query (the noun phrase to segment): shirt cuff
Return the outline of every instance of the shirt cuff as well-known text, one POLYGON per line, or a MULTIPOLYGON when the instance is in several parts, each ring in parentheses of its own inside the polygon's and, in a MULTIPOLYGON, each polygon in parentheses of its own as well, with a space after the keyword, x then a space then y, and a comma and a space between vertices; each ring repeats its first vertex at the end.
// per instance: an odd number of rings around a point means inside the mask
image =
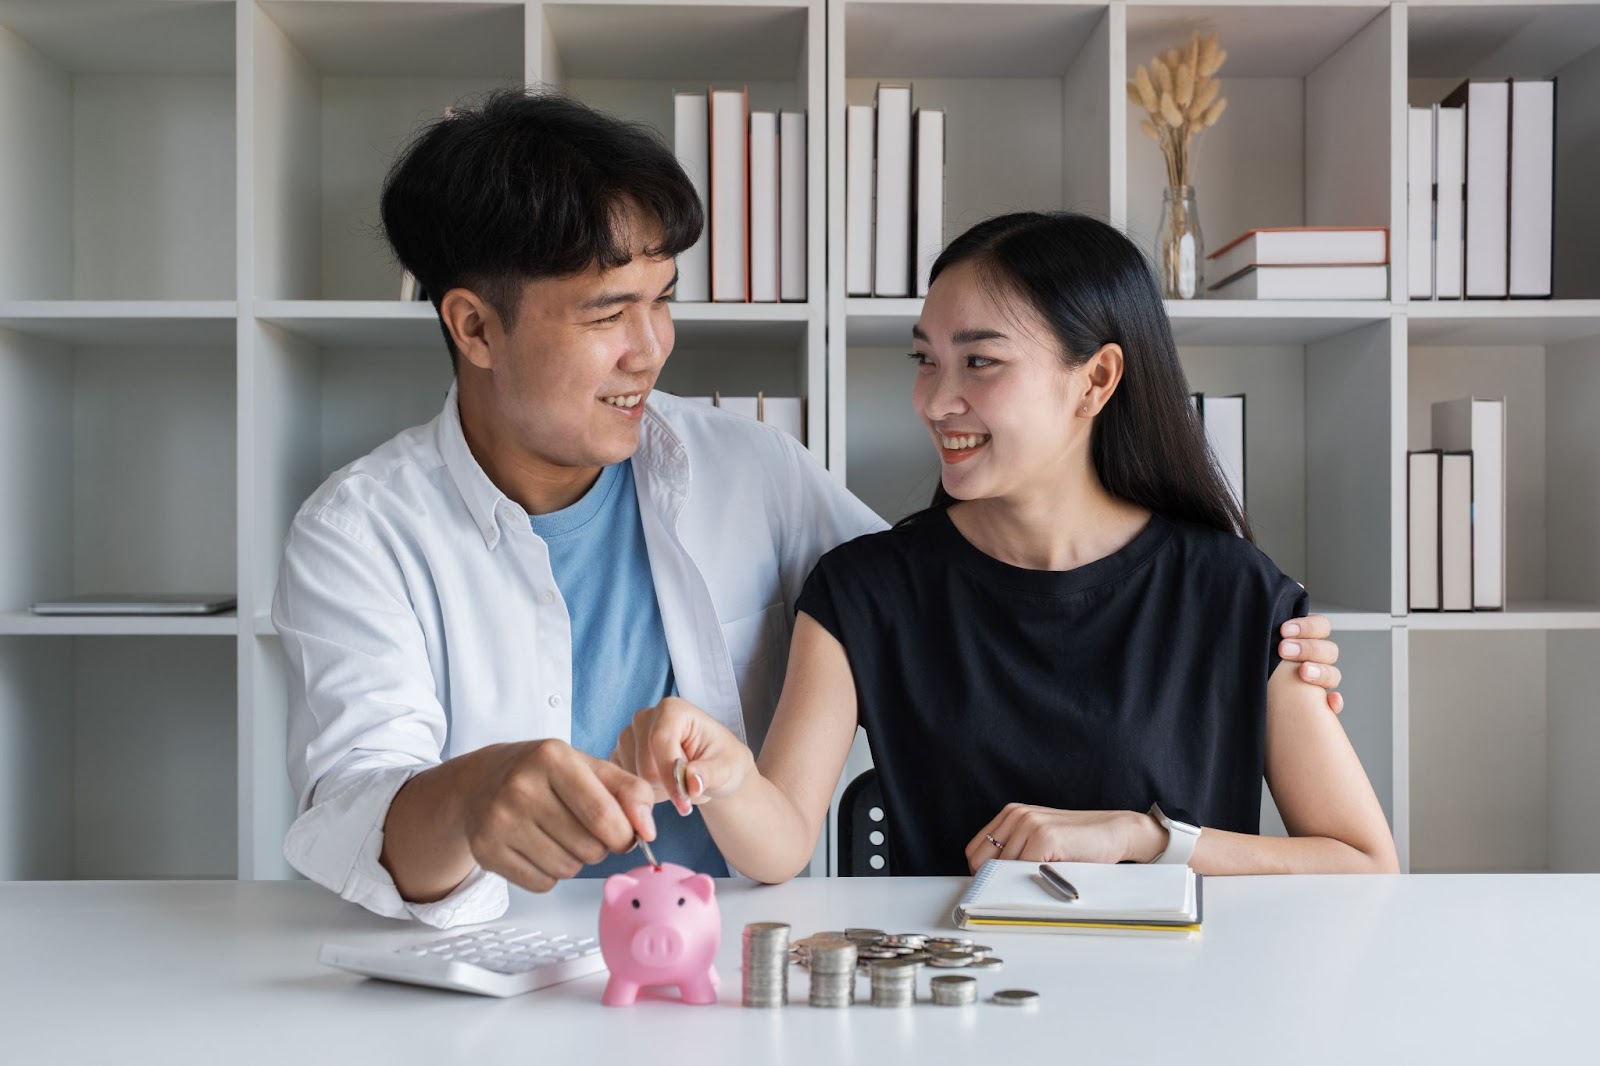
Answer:
POLYGON ((380 859, 383 843, 383 826, 392 800, 401 787, 424 766, 371 769, 335 786, 331 793, 314 799, 313 806, 294 821, 285 837, 284 854, 288 862, 308 878, 381 916, 416 920, 438 928, 495 920, 506 912, 509 902, 506 880, 477 867, 444 898, 427 904, 404 901, 380 859))

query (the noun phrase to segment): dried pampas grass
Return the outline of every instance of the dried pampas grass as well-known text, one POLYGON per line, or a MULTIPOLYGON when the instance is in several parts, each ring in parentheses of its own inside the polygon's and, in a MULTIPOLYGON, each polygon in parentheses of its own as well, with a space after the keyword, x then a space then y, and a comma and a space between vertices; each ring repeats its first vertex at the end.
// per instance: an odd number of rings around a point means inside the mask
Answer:
POLYGON ((1220 46, 1215 32, 1204 38, 1195 32, 1185 46, 1173 48, 1138 67, 1126 86, 1130 100, 1148 112, 1139 127, 1160 146, 1167 168, 1169 186, 1192 185, 1191 152, 1195 135, 1215 124, 1226 109, 1226 99, 1218 97, 1220 84, 1215 77, 1228 55, 1220 46))

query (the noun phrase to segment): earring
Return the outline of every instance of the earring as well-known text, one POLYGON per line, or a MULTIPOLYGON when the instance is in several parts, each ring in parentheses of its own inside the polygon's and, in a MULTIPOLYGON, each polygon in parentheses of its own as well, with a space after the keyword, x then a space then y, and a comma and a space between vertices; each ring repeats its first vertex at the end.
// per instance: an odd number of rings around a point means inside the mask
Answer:
POLYGON ((1089 410, 1088 404, 1080 407, 1081 413, 1087 414, 1089 410))

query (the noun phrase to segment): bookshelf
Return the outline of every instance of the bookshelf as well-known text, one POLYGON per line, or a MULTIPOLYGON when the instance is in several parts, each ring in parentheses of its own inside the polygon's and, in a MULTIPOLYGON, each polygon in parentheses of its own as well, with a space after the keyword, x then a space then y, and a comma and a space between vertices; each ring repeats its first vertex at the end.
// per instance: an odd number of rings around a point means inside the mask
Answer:
POLYGON ((1600 653, 1600 433, 1586 415, 1600 398, 1600 211, 1590 195, 1600 164, 1600 2, 1338 1, 1272 3, 865 0, 554 2, 527 0, 0 0, 0 120, 0 499, 0 699, 0 877, 285 877, 279 844, 292 807, 283 765, 286 672, 268 614, 283 533, 296 507, 332 470, 437 411, 450 375, 430 307, 396 301, 398 274, 376 234, 376 189, 408 131, 469 92, 537 80, 669 132, 673 90, 749 85, 753 107, 808 111, 808 299, 804 303, 675 305, 676 349, 660 383, 674 392, 804 395, 809 447, 888 520, 924 504, 937 471, 910 405, 905 346, 921 301, 846 298, 843 264, 844 105, 869 101, 877 81, 912 81, 916 102, 948 110, 946 236, 1001 210, 1075 208, 1107 216, 1147 245, 1156 225, 1163 171, 1122 92, 1128 70, 1199 26, 1221 33, 1229 113, 1201 142, 1196 183, 1209 248, 1254 225, 1389 224, 1393 276, 1404 278, 1405 107, 1436 100, 1466 76, 1558 77, 1556 300, 1520 302, 1193 302, 1168 305, 1194 388, 1246 394, 1252 517, 1262 544, 1334 619, 1344 657, 1346 721, 1412 870, 1600 869, 1599 790, 1586 771, 1600 753, 1600 716, 1580 677, 1600 653), (1406 614, 1403 452, 1426 436, 1429 402, 1475 392, 1510 397, 1509 609, 1492 614, 1406 614), (25 611, 34 598, 114 584, 156 591, 236 590, 239 611, 207 619, 43 619, 25 611))

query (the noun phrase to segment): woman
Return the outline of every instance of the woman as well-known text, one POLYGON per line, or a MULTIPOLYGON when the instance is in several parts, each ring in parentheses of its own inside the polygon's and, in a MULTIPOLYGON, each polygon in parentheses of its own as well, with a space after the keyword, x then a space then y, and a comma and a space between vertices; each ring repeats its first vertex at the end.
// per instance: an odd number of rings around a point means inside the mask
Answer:
POLYGON ((1257 549, 1204 441, 1157 288, 1140 251, 1114 228, 1080 214, 1013 214, 977 225, 938 258, 915 336, 915 405, 941 458, 941 488, 929 510, 824 555, 802 592, 784 690, 760 760, 707 714, 675 698, 637 715, 612 757, 662 789, 683 812, 694 801, 731 867, 769 883, 793 877, 810 858, 858 722, 865 727, 886 800, 892 869, 906 875, 973 871, 989 858, 1097 862, 1186 860, 1203 874, 1398 870, 1395 848, 1377 799, 1337 719, 1276 654, 1274 635, 1283 621, 1306 613, 1307 594, 1257 549), (1291 837, 1257 835, 1263 774, 1291 837), (676 759, 687 759, 688 797, 673 782, 676 759))

